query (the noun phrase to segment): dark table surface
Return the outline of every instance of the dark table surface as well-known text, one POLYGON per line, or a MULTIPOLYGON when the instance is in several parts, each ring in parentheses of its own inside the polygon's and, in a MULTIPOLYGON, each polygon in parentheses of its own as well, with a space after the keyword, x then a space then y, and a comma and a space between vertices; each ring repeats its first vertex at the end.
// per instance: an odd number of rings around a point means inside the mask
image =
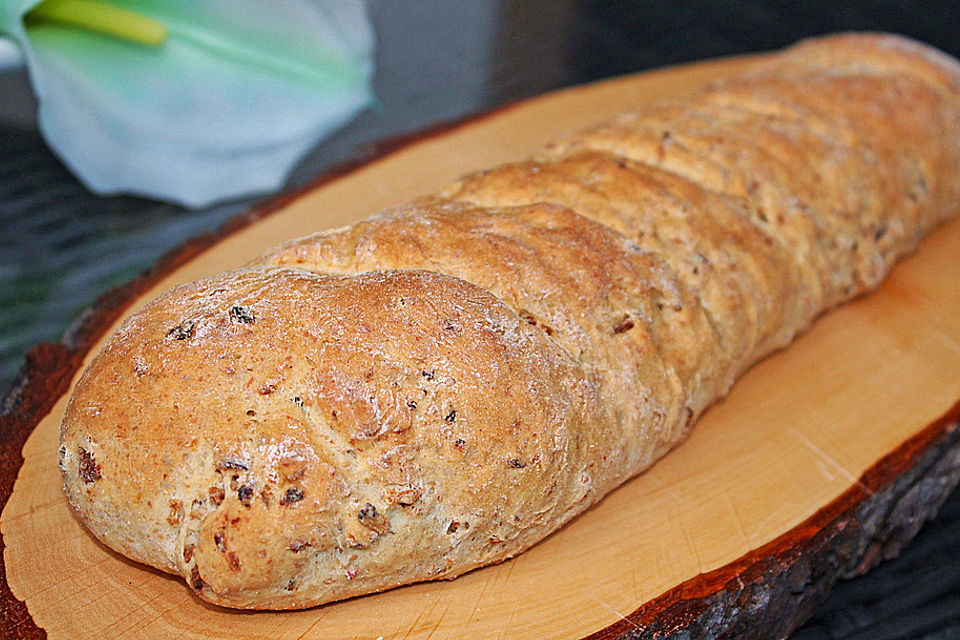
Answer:
MULTIPOLYGON (((698 59, 779 48, 803 37, 846 29, 902 32, 960 56, 960 3, 883 1, 785 2, 735 0, 727 2, 545 2, 453 0, 398 2, 371 0, 370 11, 378 41, 375 88, 380 103, 312 151, 290 178, 290 189, 303 184, 337 164, 369 154, 376 142, 554 89, 610 76, 698 59)), ((0 74, 0 397, 12 383, 27 350, 37 342, 57 341, 72 321, 110 287, 124 283, 155 262, 162 253, 251 207, 252 199, 195 211, 133 197, 98 197, 85 190, 47 149, 36 130, 28 84, 21 75, 0 74)), ((960 639, 960 491, 956 491, 939 514, 897 560, 886 562, 864 577, 841 584, 809 623, 792 636, 798 639, 960 639)))

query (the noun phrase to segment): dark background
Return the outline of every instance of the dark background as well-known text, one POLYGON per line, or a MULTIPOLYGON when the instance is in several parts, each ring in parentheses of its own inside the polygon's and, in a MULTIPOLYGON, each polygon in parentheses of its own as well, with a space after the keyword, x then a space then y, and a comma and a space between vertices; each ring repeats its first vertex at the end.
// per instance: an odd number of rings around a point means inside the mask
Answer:
MULTIPOLYGON (((893 31, 908 35, 960 56, 960 3, 924 1, 773 2, 736 0, 729 2, 540 2, 465 0, 408 1, 371 0, 370 8, 378 43, 375 87, 380 103, 314 150, 292 174, 290 188, 302 185, 340 162, 369 154, 376 142, 554 89, 620 74, 706 58, 780 48, 807 36, 846 30, 893 31)), ((134 277, 165 251, 249 208, 253 200, 228 203, 198 212, 133 197, 98 197, 87 192, 47 150, 35 128, 33 100, 23 74, 0 74, 0 397, 13 381, 27 348, 41 341, 57 341, 69 324, 103 292, 134 277)), ((930 523, 899 560, 886 563, 863 578, 842 584, 810 623, 794 635, 795 639, 960 639, 960 492, 956 492, 936 520, 930 523)))

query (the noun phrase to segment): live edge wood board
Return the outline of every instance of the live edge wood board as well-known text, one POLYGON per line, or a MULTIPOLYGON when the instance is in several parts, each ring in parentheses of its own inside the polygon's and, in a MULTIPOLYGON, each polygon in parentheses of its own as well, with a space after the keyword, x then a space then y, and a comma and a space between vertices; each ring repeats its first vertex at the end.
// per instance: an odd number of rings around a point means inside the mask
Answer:
POLYGON ((620 638, 783 637, 804 620, 840 577, 857 574, 896 552, 938 508, 960 477, 960 220, 938 230, 894 270, 880 290, 827 315, 793 345, 757 365, 696 426, 692 438, 647 472, 613 493, 594 508, 519 558, 442 583, 426 583, 299 612, 236 612, 201 603, 181 581, 126 560, 99 544, 74 520, 61 493, 56 451, 58 426, 70 388, 89 357, 126 314, 175 284, 238 266, 278 242, 319 229, 345 224, 442 186, 464 173, 522 157, 562 132, 578 128, 645 101, 680 94, 747 63, 741 57, 625 77, 547 95, 408 140, 368 162, 333 172, 307 189, 240 217, 219 233, 197 239, 166 257, 145 277, 105 296, 60 345, 41 345, 33 351, 4 407, 0 427, 0 498, 6 504, 0 522, 4 548, 0 603, 0 622, 7 637, 22 638, 385 638, 620 638))

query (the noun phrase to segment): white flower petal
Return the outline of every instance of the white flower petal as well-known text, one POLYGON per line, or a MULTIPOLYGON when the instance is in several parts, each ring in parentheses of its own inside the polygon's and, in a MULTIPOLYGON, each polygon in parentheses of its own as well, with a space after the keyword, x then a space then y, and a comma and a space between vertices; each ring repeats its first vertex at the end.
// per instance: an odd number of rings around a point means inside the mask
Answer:
POLYGON ((118 0, 111 3, 162 19, 171 32, 168 41, 157 49, 57 25, 35 25, 28 30, 26 52, 32 78, 40 101, 39 124, 50 145, 86 184, 100 193, 132 192, 199 207, 218 200, 279 188, 295 162, 322 137, 343 124, 369 101, 373 41, 362 3, 356 0, 288 0, 261 3, 250 0, 211 0, 200 2, 118 0))

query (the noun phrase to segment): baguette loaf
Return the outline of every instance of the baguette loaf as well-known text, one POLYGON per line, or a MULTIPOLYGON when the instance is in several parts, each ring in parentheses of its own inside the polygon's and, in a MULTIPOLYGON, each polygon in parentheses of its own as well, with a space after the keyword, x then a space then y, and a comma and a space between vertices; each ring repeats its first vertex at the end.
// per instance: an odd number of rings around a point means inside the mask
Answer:
POLYGON ((300 608, 422 580, 449 578, 522 552, 652 463, 683 439, 696 419, 753 362, 787 343, 819 313, 878 284, 895 259, 960 206, 960 64, 932 49, 891 35, 842 35, 801 43, 735 77, 718 81, 684 102, 661 102, 557 142, 529 160, 466 177, 442 192, 347 227, 292 241, 242 269, 176 288, 131 317, 108 342, 78 383, 61 427, 60 464, 69 501, 84 524, 104 543, 131 558, 183 576, 203 599, 233 608, 300 608))

